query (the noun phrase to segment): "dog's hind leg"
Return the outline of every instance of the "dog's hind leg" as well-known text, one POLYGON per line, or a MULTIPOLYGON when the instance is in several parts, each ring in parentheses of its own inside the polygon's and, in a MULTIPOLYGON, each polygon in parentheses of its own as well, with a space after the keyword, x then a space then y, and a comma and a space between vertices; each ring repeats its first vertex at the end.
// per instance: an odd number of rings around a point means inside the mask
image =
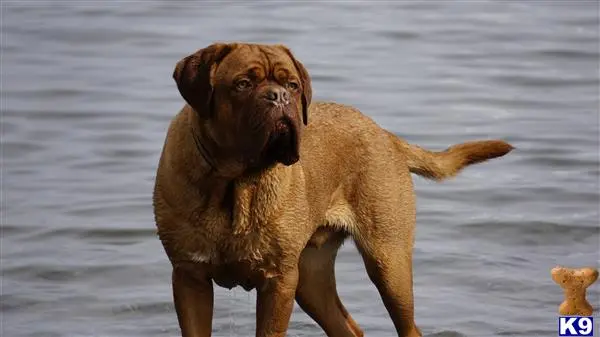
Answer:
POLYGON ((360 191, 363 197, 360 204, 356 202, 357 228, 353 235, 357 247, 362 256, 369 277, 376 287, 393 322, 398 336, 403 337, 417 337, 422 335, 415 324, 414 315, 413 280, 412 275, 412 256, 416 215, 415 200, 409 174, 406 169, 401 167, 396 168, 386 163, 379 166, 377 174, 362 180, 363 185, 359 185, 360 191))
POLYGON ((305 312, 324 330, 328 337, 363 337, 364 335, 358 324, 354 321, 341 302, 336 289, 335 273, 334 266, 337 252, 343 241, 343 237, 325 242, 320 248, 309 246, 304 249, 301 256, 299 270, 299 281, 296 294, 296 301, 305 312))
POLYGON ((399 337, 413 337, 422 336, 414 321, 414 308, 411 260, 411 255, 405 251, 397 249, 391 247, 379 246, 376 251, 367 252, 361 249, 361 251, 369 277, 378 289, 384 304, 393 322, 399 337))
POLYGON ((416 337, 422 336, 414 321, 414 306, 412 272, 412 251, 413 239, 409 228, 413 226, 387 214, 386 216, 376 216, 379 222, 371 227, 377 229, 370 232, 367 237, 354 240, 363 258, 368 275, 377 288, 385 306, 393 322, 399 337, 416 337))

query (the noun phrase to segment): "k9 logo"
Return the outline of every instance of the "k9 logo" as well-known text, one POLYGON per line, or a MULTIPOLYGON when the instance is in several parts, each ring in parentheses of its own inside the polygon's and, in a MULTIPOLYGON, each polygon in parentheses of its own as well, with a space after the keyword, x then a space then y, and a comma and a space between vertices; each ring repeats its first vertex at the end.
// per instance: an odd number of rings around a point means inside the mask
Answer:
POLYGON ((593 317, 565 316, 560 316, 559 319, 559 324, 558 326, 559 332, 558 336, 594 336, 594 331, 593 317))

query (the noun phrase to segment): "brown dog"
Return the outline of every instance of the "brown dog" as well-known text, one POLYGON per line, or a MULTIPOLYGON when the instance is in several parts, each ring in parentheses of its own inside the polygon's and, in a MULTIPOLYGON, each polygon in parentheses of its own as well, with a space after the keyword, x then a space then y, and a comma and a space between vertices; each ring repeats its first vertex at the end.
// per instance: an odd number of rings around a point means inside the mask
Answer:
POLYGON ((336 291, 334 264, 338 248, 348 236, 354 240, 363 258, 369 276, 377 288, 400 336, 419 336, 420 332, 414 323, 412 281, 412 252, 415 222, 415 200, 410 172, 437 180, 454 176, 465 166, 507 154, 513 147, 502 141, 482 141, 456 145, 443 152, 430 152, 407 143, 379 126, 354 108, 333 103, 311 103, 311 82, 306 70, 286 47, 248 44, 214 44, 183 59, 176 66, 174 77, 181 94, 188 103, 170 124, 158 169, 153 201, 158 233, 173 267, 173 287, 175 307, 183 336, 211 336, 214 284, 229 288, 241 285, 247 290, 257 289, 256 336, 285 336, 295 300, 324 330, 328 336, 364 336, 362 331, 343 306, 336 291))

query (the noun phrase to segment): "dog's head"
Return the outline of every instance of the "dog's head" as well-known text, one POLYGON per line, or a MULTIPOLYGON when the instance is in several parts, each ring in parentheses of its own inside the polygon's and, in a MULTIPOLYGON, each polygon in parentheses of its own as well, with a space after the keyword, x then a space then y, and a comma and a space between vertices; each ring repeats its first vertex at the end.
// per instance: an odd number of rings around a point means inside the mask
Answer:
POLYGON ((173 76, 182 96, 199 116, 201 121, 209 126, 210 136, 223 151, 237 157, 251 167, 270 165, 277 162, 287 165, 295 164, 299 159, 299 148, 302 124, 308 124, 308 110, 312 95, 310 78, 305 68, 286 47, 281 45, 233 44, 216 43, 187 56, 177 63, 173 76))

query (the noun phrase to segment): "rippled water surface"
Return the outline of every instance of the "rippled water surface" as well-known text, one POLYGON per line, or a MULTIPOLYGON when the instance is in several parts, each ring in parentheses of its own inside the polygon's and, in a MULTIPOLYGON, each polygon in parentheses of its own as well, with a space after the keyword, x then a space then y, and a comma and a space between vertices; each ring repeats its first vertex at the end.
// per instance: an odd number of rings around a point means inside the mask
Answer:
MULTIPOLYGON (((174 64, 182 57, 217 40, 287 43, 312 73, 315 98, 353 104, 385 127, 411 141, 432 149, 442 149, 451 144, 477 138, 505 138, 518 148, 506 158, 468 169, 452 181, 440 185, 415 177, 418 200, 418 221, 414 263, 417 322, 427 336, 556 336, 556 309, 562 298, 561 290, 550 280, 549 271, 555 264, 597 266, 599 246, 599 12, 598 2, 556 1, 503 2, 499 1, 343 2, 320 4, 314 2, 245 4, 241 2, 196 4, 165 1, 105 1, 43 1, 3 1, 2 6, 2 202, 1 206, 2 242, 2 336, 175 336, 179 333, 171 297, 169 264, 155 233, 150 199, 155 170, 169 120, 183 104, 171 77, 174 64)), ((341 251, 336 273, 344 303, 369 336, 393 336, 393 326, 351 243, 341 251)), ((254 334, 254 293, 217 290, 214 336, 249 336, 254 334)), ((292 321, 289 336, 323 336, 321 331, 297 306, 292 321)), ((589 300, 600 307, 598 284, 589 289, 589 300)))

